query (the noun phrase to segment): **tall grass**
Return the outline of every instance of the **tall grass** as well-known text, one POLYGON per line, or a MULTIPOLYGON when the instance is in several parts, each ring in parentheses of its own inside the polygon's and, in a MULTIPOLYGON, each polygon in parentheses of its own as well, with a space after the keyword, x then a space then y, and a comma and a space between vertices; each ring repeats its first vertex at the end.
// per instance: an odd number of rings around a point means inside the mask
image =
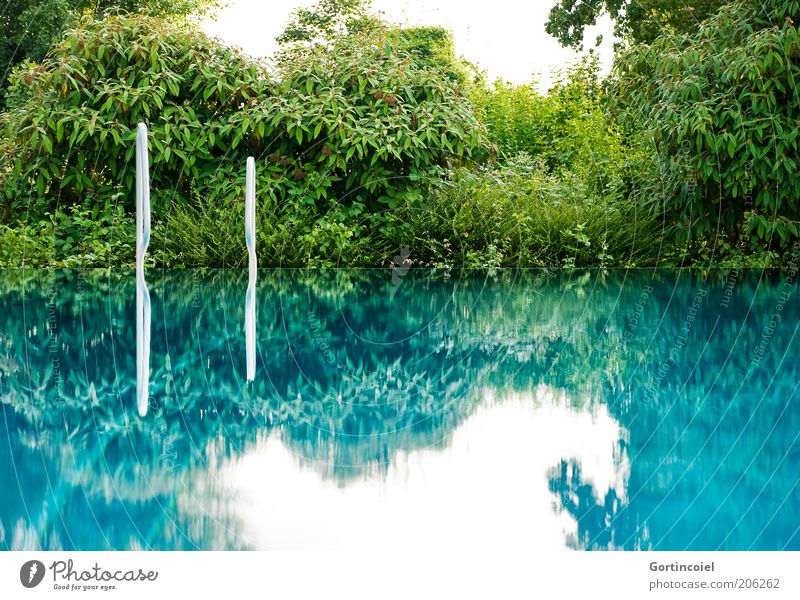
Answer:
POLYGON ((423 208, 406 208, 395 217, 405 222, 395 228, 406 236, 402 243, 410 249, 418 264, 433 266, 500 267, 611 267, 652 266, 658 263, 662 238, 662 226, 658 218, 646 213, 632 203, 612 194, 603 198, 590 190, 585 179, 569 171, 549 172, 543 162, 518 154, 499 168, 458 169, 450 180, 440 183, 432 192, 423 208))
MULTIPOLYGON (((381 215, 370 215, 336 204, 328 209, 322 210, 312 204, 304 207, 282 205, 261 195, 257 210, 256 227, 258 263, 260 267, 290 268, 301 267, 360 267, 383 266, 385 262, 378 237, 372 233, 371 223, 384 220, 381 215)), ((155 227, 152 246, 156 263, 169 267, 244 267, 247 263, 247 255, 244 239, 244 201, 217 202, 213 199, 205 199, 186 204, 174 205, 162 219, 157 233, 155 227)))

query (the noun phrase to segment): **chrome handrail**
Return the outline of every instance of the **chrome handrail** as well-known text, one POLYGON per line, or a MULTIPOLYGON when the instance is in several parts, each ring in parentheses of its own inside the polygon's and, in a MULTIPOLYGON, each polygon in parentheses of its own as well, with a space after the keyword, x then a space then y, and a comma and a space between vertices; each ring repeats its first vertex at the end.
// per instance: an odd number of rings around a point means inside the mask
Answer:
POLYGON ((147 130, 146 124, 140 124, 137 129, 136 144, 136 311, 137 388, 136 386, 138 414, 143 418, 147 414, 149 402, 150 340, 151 318, 151 301, 144 274, 144 260, 149 243, 151 222, 150 209, 149 166, 147 130))
POLYGON ((245 239, 248 251, 248 263, 249 273, 245 307, 245 319, 247 380, 252 382, 255 378, 256 362, 256 291, 257 269, 255 226, 256 185, 255 168, 255 161, 253 157, 248 157, 246 165, 245 227, 245 239))

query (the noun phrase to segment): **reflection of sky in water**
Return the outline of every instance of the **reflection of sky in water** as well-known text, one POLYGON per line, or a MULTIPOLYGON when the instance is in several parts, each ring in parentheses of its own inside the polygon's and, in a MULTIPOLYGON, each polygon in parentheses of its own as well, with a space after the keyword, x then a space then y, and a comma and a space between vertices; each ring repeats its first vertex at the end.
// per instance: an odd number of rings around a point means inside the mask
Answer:
POLYGON ((612 549, 799 549, 800 372, 798 287, 775 273, 574 272, 422 273, 411 270, 396 283, 388 271, 262 271, 257 275, 228 271, 149 274, 152 314, 147 415, 138 416, 136 286, 131 274, 102 271, 0 271, 0 485, 0 547, 19 549, 169 549, 470 547, 612 549), (774 311, 781 310, 783 326, 763 335, 774 311))
POLYGON ((618 444, 623 432, 605 408, 574 410, 551 389, 541 388, 534 393, 482 406, 456 430, 445 449, 422 449, 399 453, 383 478, 360 479, 343 486, 333 481, 323 481, 312 467, 298 469, 297 458, 275 435, 267 437, 244 455, 231 461, 223 470, 223 479, 235 496, 234 511, 244 524, 250 546, 266 549, 362 549, 366 547, 418 548, 423 532, 426 546, 452 549, 498 547, 508 549, 563 548, 567 537, 578 533, 574 516, 554 508, 557 499, 547 485, 551 469, 567 456, 575 460, 601 501, 611 487, 623 498, 628 466, 618 444), (294 520, 287 515, 303 515, 294 520))

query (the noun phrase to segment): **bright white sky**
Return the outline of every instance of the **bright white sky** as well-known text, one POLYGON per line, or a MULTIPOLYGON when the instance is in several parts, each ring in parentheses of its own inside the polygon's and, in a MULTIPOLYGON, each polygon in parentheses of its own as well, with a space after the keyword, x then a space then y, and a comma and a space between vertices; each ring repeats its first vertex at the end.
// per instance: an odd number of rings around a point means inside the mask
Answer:
MULTIPOLYGON (((550 81, 548 74, 555 68, 564 66, 576 58, 577 54, 560 46, 557 41, 543 30, 552 0, 373 0, 373 7, 384 13, 386 20, 395 23, 411 25, 440 25, 453 31, 457 52, 489 72, 492 78, 499 77, 518 83, 531 82, 534 78, 546 85, 550 81)), ((239 46, 251 56, 270 56, 276 47, 274 39, 283 29, 293 9, 313 5, 317 0, 229 0, 229 6, 221 11, 216 20, 204 23, 205 31, 231 45, 239 46)), ((602 33, 605 41, 601 50, 601 57, 606 68, 610 65, 612 54, 612 24, 608 19, 589 31, 586 40, 592 45, 597 34, 602 33)))

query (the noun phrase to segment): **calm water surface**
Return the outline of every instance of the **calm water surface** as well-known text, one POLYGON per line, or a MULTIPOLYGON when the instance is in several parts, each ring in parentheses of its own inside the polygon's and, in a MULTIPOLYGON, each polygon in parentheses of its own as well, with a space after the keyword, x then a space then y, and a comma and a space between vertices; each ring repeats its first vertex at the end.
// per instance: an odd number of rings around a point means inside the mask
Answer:
POLYGON ((766 272, 611 271, 573 272, 261 271, 249 301, 247 273, 235 271, 148 272, 151 318, 146 395, 137 402, 137 316, 134 272, 0 270, 0 549, 156 549, 431 548, 733 550, 800 550, 800 357, 798 284, 785 274, 766 272), (248 302, 257 327, 250 345, 244 332, 248 302), (247 351, 255 352, 255 375, 248 381, 247 351))

